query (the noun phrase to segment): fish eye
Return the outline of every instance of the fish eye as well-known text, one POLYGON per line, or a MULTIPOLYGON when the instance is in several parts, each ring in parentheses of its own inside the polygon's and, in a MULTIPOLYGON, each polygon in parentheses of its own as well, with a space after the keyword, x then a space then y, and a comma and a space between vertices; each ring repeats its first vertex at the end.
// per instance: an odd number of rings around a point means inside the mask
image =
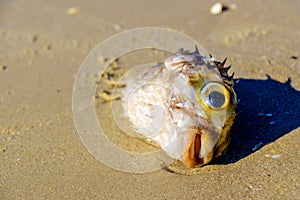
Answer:
POLYGON ((223 84, 216 82, 210 82, 206 84, 200 89, 199 95, 201 102, 205 103, 205 105, 212 109, 222 109, 228 106, 230 99, 230 94, 228 90, 223 84))

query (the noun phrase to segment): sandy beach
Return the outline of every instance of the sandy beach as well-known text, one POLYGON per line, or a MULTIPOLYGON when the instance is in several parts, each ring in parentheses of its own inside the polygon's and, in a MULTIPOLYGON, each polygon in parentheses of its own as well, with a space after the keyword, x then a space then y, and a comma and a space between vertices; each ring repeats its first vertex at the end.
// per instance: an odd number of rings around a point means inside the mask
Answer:
MULTIPOLYGON (((163 0, 141 1, 133 0, 113 1, 101 0, 85 1, 81 0, 49 1, 27 0, 28 1, 4 0, 0 2, 0 199, 6 200, 11 199, 287 199, 299 199, 300 195, 300 48, 300 1, 295 0, 283 1, 271 0, 261 1, 255 0, 221 1, 226 5, 235 5, 235 9, 228 9, 218 15, 212 15, 209 8, 218 1, 199 0, 181 1, 163 0), (76 76, 82 62, 92 49, 101 42, 115 34, 138 27, 162 27, 177 30, 195 39, 208 51, 220 60, 227 57, 238 82, 235 88, 239 101, 235 122, 232 129, 233 140, 226 155, 201 168, 201 173, 192 175, 182 175, 162 169, 153 172, 138 174, 121 172, 108 167, 97 160, 82 143, 75 127, 72 108, 72 93, 76 76)), ((114 123, 110 108, 110 104, 96 99, 96 109, 99 121, 106 131, 110 131, 116 144, 133 151, 140 151, 143 146, 124 134, 114 123)), ((132 57, 132 63, 146 63, 152 61, 153 55, 132 56, 122 60, 124 65, 132 57)), ((153 63, 165 56, 160 55, 153 63)))

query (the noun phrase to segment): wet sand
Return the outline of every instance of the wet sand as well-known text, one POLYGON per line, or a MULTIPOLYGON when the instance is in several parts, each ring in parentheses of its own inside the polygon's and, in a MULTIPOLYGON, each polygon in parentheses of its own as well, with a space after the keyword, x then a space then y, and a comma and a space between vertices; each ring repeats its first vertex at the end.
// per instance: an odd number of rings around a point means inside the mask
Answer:
MULTIPOLYGON (((211 15, 209 10, 213 2, 196 0, 188 1, 135 1, 131 0, 110 2, 106 1, 53 1, 43 2, 35 0, 19 1, 7 1, 0 1, 0 158, 0 199, 297 199, 300 195, 300 149, 299 145, 300 137, 300 41, 299 1, 223 1, 227 3, 236 3, 237 9, 228 11, 216 16, 211 15), (83 145, 74 126, 72 107, 72 92, 76 74, 82 62, 93 47, 113 34, 133 28, 147 26, 165 27, 180 31, 194 38, 219 59, 228 56, 236 78, 239 82, 236 88, 239 99, 238 115, 232 130, 234 135, 233 142, 227 155, 202 168, 202 174, 188 176, 176 174, 163 170, 142 174, 133 174, 121 172, 107 167, 96 160, 83 145), (68 14, 67 9, 78 6, 79 14, 68 14)), ((109 112, 107 116, 99 117, 104 126, 111 127, 109 112)))

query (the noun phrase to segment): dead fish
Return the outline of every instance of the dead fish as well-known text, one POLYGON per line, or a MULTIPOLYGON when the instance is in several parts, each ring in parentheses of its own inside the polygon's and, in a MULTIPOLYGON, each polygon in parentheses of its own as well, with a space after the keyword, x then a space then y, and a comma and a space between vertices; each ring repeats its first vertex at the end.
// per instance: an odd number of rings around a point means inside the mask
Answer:
POLYGON ((204 165, 208 163, 214 158, 222 155, 230 141, 230 129, 236 114, 237 97, 233 87, 234 86, 233 75, 229 76, 228 71, 230 67, 225 67, 226 58, 223 62, 217 61, 213 56, 206 57, 200 54, 197 48, 194 52, 187 50, 180 49, 179 52, 169 57, 162 63, 154 66, 137 76, 127 81, 127 84, 123 91, 122 104, 126 114, 134 129, 141 135, 161 148, 171 157, 184 163, 188 168, 192 168, 204 165))

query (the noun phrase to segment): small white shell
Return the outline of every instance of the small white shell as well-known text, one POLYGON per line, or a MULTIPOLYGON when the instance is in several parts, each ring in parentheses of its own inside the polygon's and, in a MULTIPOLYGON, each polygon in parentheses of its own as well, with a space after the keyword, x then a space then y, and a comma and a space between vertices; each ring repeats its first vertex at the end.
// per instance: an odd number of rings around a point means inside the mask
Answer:
POLYGON ((215 3, 210 9, 210 13, 214 15, 217 15, 222 13, 223 9, 223 4, 219 2, 217 3, 215 3))

